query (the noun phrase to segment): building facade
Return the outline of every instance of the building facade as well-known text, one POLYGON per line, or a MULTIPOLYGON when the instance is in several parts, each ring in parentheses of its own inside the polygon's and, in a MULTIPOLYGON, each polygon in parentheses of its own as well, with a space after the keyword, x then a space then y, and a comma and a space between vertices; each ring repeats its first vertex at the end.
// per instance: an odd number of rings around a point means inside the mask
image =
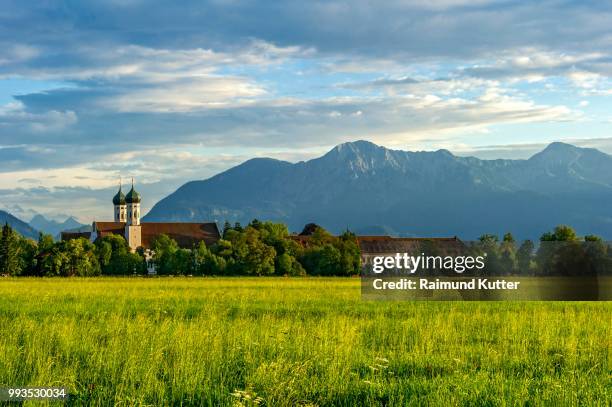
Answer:
POLYGON ((176 241, 181 248, 191 248, 203 241, 208 245, 216 243, 221 237, 216 222, 195 223, 191 222, 141 222, 141 195, 135 190, 133 180, 131 188, 127 194, 123 193, 121 183, 117 194, 112 198, 113 208, 113 221, 93 221, 91 232, 78 233, 70 232, 61 232, 62 240, 84 237, 94 242, 99 238, 112 234, 122 236, 126 241, 131 251, 135 251, 139 248, 143 249, 150 273, 154 273, 151 248, 156 238, 163 234, 168 236, 176 241))

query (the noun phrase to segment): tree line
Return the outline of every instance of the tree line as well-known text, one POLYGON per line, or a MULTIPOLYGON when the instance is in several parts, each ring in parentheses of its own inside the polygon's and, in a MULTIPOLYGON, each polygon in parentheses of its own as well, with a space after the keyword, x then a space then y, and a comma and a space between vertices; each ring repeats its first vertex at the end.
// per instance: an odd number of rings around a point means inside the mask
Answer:
MULTIPOLYGON (((255 219, 245 227, 225 223, 221 240, 209 246, 202 242, 189 249, 179 247, 176 241, 166 235, 157 236, 151 247, 156 270, 158 275, 281 276, 350 276, 360 274, 360 251, 356 236, 348 230, 339 236, 334 236, 316 224, 307 225, 307 244, 303 244, 290 236, 287 227, 281 223, 261 222, 255 219)), ((91 242, 84 238, 56 242, 50 235, 40 234, 38 242, 22 237, 6 223, 0 235, 0 275, 25 276, 82 276, 147 274, 144 249, 140 248, 131 252, 124 238, 118 235, 108 235, 91 242)), ((579 237, 571 227, 559 226, 552 231, 542 235, 537 246, 530 239, 519 244, 509 232, 500 239, 496 235, 483 234, 476 244, 467 248, 473 253, 487 253, 486 267, 482 274, 494 275, 511 274, 534 275, 586 273, 610 273, 612 269, 612 250, 598 236, 579 237)))
MULTIPOLYGON (((166 235, 160 235, 152 243, 153 260, 158 275, 207 275, 300 276, 304 275, 323 276, 348 276, 360 274, 360 253, 356 236, 348 231, 339 236, 334 236, 321 227, 315 227, 305 246, 291 238, 286 225, 270 222, 261 222, 255 219, 244 228, 238 223, 232 225, 225 223, 222 238, 208 247, 203 241, 189 249, 179 247, 176 241, 166 235)), ((131 252, 124 238, 118 235, 109 235, 99 238, 93 243, 84 238, 55 242, 50 235, 41 234, 37 242, 24 238, 5 223, 0 238, 0 274, 18 276, 86 276, 147 274, 144 248, 138 248, 135 252, 131 252)))
POLYGON ((474 246, 470 248, 475 254, 487 254, 486 266, 481 274, 488 275, 525 275, 529 276, 603 274, 612 274, 612 251, 607 243, 599 237, 594 235, 578 236, 573 228, 565 225, 559 225, 553 231, 544 233, 540 238, 537 247, 532 240, 525 240, 519 245, 510 232, 506 233, 501 240, 497 236, 489 234, 482 235, 474 246))

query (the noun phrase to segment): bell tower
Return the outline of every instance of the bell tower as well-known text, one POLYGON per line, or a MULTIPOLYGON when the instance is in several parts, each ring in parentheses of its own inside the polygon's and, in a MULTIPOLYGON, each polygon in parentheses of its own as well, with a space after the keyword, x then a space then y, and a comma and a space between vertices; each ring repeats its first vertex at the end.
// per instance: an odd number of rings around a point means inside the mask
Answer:
POLYGON ((122 184, 120 179, 119 187, 119 191, 117 193, 113 198, 114 212, 114 221, 117 222, 122 222, 122 223, 126 222, 127 209, 126 202, 126 198, 122 191, 122 184))
POLYGON ((125 200, 127 205, 127 216, 125 230, 125 237, 131 250, 133 251, 142 245, 140 218, 140 209, 141 197, 135 190, 133 177, 132 179, 132 187, 126 196, 125 200))
POLYGON ((125 200, 127 205, 127 224, 129 225, 136 226, 140 225, 140 208, 141 198, 139 194, 135 191, 134 186, 134 181, 132 177, 132 187, 126 196, 125 200))

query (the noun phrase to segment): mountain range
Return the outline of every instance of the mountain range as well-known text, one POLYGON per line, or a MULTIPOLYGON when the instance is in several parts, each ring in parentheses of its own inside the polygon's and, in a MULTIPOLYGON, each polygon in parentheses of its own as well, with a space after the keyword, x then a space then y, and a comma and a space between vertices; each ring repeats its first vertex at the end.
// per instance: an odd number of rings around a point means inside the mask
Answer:
POLYGON ((366 141, 357 141, 339 145, 321 157, 303 162, 293 163, 267 158, 254 158, 206 180, 188 182, 155 205, 145 217, 144 221, 200 221, 211 220, 247 223, 254 218, 284 222, 293 231, 299 231, 305 223, 314 222, 334 232, 349 229, 361 234, 390 234, 402 236, 458 236, 465 239, 474 239, 484 233, 502 234, 509 231, 519 238, 535 238, 559 224, 569 224, 584 234, 596 234, 612 240, 612 156, 597 150, 556 142, 528 159, 508 159, 488 160, 454 155, 448 151, 414 152, 388 149, 366 141))
POLYGON ((37 214, 30 220, 29 224, 34 228, 45 233, 55 237, 55 238, 59 240, 60 232, 72 230, 73 231, 79 230, 85 226, 79 222, 73 217, 69 215, 63 222, 55 221, 57 220, 48 219, 41 214, 37 214))
POLYGON ((39 232, 29 224, 21 220, 7 212, 0 209, 0 227, 6 223, 7 223, 17 232, 23 236, 31 239, 38 240, 38 236, 39 232))

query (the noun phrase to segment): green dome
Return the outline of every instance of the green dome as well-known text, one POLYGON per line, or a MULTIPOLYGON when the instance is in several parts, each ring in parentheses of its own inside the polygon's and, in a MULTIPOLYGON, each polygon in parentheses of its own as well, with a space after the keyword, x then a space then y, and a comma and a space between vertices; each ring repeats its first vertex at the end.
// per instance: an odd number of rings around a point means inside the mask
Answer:
POLYGON ((139 193, 136 192, 133 186, 132 187, 131 189, 126 196, 126 203, 130 204, 133 203, 139 203, 141 202, 141 198, 139 194, 139 193))
POLYGON ((113 204, 116 205, 125 205, 126 203, 126 198, 121 189, 121 187, 120 187, 118 192, 113 198, 113 204))

